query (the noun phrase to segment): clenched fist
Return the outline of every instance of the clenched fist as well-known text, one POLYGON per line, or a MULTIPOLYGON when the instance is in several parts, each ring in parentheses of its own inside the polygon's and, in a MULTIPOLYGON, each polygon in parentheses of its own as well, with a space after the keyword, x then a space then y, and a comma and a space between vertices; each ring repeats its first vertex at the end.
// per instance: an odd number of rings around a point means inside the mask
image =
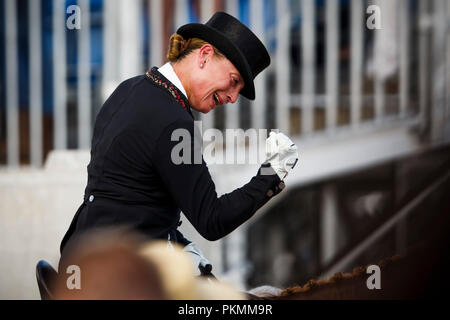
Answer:
POLYGON ((295 166, 297 162, 299 157, 297 147, 287 136, 282 133, 271 132, 269 136, 266 141, 266 163, 268 162, 277 174, 282 181, 285 178, 290 170, 295 166))

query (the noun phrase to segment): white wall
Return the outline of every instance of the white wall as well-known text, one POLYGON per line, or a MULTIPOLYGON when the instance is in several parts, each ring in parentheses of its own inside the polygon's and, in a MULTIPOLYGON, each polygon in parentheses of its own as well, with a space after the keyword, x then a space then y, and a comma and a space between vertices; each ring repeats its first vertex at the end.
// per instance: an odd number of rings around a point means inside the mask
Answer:
POLYGON ((44 169, 32 169, 0 170, 0 299, 40 299, 35 273, 36 263, 41 259, 45 259, 56 268, 59 260, 59 244, 77 208, 81 204, 87 177, 86 166, 89 160, 89 151, 67 151, 51 153, 44 169))

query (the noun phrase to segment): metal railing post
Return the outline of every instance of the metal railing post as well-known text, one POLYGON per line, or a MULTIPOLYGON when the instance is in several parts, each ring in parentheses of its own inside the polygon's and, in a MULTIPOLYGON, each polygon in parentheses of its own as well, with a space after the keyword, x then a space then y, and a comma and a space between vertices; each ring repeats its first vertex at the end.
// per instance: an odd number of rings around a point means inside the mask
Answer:
POLYGON ((311 134, 314 128, 315 87, 315 65, 316 61, 315 56, 316 36, 315 23, 315 5, 314 0, 303 0, 301 4, 301 15, 302 21, 301 32, 302 40, 301 44, 302 52, 302 88, 301 92, 302 96, 302 134, 311 134))
POLYGON ((336 127, 337 123, 338 93, 339 60, 338 56, 339 46, 339 12, 338 14, 339 4, 338 0, 328 0, 326 4, 326 98, 327 96, 326 105, 326 130, 332 130, 336 127))
POLYGON ((164 42, 162 38, 163 32, 163 5, 162 0, 150 0, 149 11, 150 21, 149 25, 150 29, 150 36, 151 38, 149 42, 150 50, 150 56, 149 67, 156 66, 160 66, 164 61, 163 52, 162 47, 164 42))
POLYGON ((90 15, 89 0, 79 0, 78 5, 79 3, 81 14, 81 29, 77 31, 79 36, 78 39, 78 86, 77 91, 78 109, 78 149, 86 149, 90 148, 91 136, 91 76, 90 45, 90 15))
POLYGON ((54 134, 54 149, 58 150, 67 148, 67 85, 66 46, 66 31, 65 10, 64 1, 58 0, 53 0, 53 53, 54 73, 53 77, 54 95, 53 108, 54 134))
POLYGON ((410 52, 409 48, 410 44, 410 26, 408 14, 409 14, 409 0, 401 0, 399 4, 399 22, 400 26, 399 51, 400 75, 400 117, 405 118, 407 114, 408 110, 409 98, 409 78, 410 74, 409 70, 410 66, 410 62, 409 58, 410 52))
POLYGON ((361 120, 362 97, 363 57, 363 32, 364 28, 363 17, 363 3, 359 0, 352 0, 351 3, 351 77, 351 123, 354 128, 358 126, 361 120))
POLYGON ((7 115, 6 119, 7 139, 7 163, 8 167, 19 167, 19 162, 20 151, 19 146, 19 109, 18 74, 18 47, 17 14, 17 4, 16 0, 6 0, 5 4, 6 58, 6 111, 7 115))
MULTIPOLYGON (((267 100, 266 79, 267 69, 259 74, 255 80, 255 87, 256 95, 255 100, 251 102, 252 117, 250 127, 259 128, 265 128, 265 113, 267 109, 267 100)), ((251 27, 253 31, 263 43, 265 42, 264 23, 264 1, 258 0, 251 0, 250 5, 250 21, 251 27)))
POLYGON ((290 130, 289 119, 290 95, 290 71, 289 67, 290 63, 289 47, 290 43, 290 33, 291 17, 289 5, 289 1, 285 0, 276 1, 277 18, 276 37, 277 40, 275 62, 276 78, 276 128, 288 134, 290 130))
POLYGON ((445 103, 446 91, 449 91, 450 89, 445 87, 445 77, 446 73, 445 66, 445 50, 446 48, 445 43, 447 31, 446 12, 445 2, 448 0, 434 0, 433 5, 434 12, 433 15, 433 25, 432 62, 432 94, 431 125, 431 135, 432 141, 442 141, 445 136, 444 130, 446 125, 445 120, 445 103))
MULTIPOLYGON (((240 117, 239 115, 240 111, 240 96, 237 101, 233 104, 229 104, 225 106, 225 126, 227 129, 236 128, 240 127, 239 123, 240 117)), ((227 0, 225 6, 226 12, 235 17, 239 18, 239 4, 238 0, 227 0)), ((204 0, 207 1, 209 0, 204 0)))
POLYGON ((30 53, 29 57, 30 61, 30 77, 29 79, 30 93, 30 152, 31 156, 30 161, 32 166, 38 168, 42 166, 43 160, 43 152, 42 113, 42 53, 42 49, 41 4, 41 0, 29 1, 29 41, 30 53))

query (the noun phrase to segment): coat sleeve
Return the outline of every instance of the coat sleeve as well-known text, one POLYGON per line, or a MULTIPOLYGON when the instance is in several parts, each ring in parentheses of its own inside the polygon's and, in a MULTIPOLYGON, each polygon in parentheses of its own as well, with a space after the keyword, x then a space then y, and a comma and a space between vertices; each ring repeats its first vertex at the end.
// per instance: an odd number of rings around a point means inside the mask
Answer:
POLYGON ((281 180, 269 164, 262 170, 258 170, 258 174, 251 179, 249 183, 227 194, 218 197, 216 192, 215 185, 201 154, 195 155, 194 132, 194 121, 179 120, 166 127, 157 140, 152 159, 152 164, 161 177, 171 195, 178 206, 191 223, 202 236, 208 240, 213 241, 224 237, 250 218, 254 213, 270 199, 267 194, 270 189, 274 195, 281 191, 278 186, 281 180), (180 132, 189 133, 178 140, 180 132), (180 163, 180 156, 185 160, 180 163))

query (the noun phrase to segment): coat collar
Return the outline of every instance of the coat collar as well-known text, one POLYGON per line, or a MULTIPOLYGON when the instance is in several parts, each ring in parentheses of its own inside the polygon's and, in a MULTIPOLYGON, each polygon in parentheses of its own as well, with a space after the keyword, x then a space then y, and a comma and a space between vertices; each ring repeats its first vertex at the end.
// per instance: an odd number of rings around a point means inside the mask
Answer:
POLYGON ((177 74, 175 72, 171 63, 167 61, 167 63, 162 66, 163 67, 158 68, 158 72, 161 74, 179 89, 187 98, 187 94, 183 85, 177 74))
POLYGON ((158 86, 168 91, 179 104, 189 113, 192 118, 194 118, 188 101, 185 95, 171 82, 159 72, 157 67, 154 67, 146 72, 146 77, 158 86))

